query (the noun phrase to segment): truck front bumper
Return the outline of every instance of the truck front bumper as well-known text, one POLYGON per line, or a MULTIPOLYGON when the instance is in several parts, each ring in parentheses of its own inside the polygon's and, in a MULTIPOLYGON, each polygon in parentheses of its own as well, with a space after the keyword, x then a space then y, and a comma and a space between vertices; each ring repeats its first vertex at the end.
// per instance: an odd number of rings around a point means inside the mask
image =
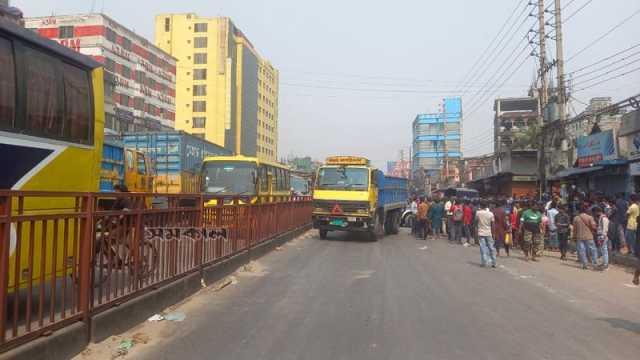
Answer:
POLYGON ((337 216, 327 215, 315 215, 312 216, 313 226, 316 229, 334 231, 363 232, 369 231, 373 228, 372 219, 368 217, 337 216))

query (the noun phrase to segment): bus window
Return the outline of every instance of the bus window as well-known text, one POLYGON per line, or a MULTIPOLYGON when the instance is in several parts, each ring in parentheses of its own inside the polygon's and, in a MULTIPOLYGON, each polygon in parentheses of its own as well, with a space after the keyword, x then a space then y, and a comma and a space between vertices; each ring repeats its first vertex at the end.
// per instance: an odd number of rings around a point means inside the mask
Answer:
POLYGON ((127 169, 131 170, 130 171, 134 169, 134 164, 133 153, 131 150, 127 150, 126 152, 127 156, 127 169))
POLYGON ((260 169, 259 177, 260 189, 263 193, 264 192, 268 191, 268 171, 266 166, 261 164, 260 169))
POLYGON ((26 98, 26 127, 28 132, 40 133, 48 137, 57 138, 61 138, 63 129, 59 111, 60 97, 61 93, 58 91, 57 84, 60 84, 56 75, 56 60, 45 54, 39 51, 27 48, 24 59, 26 80, 26 92, 28 95, 26 98))
POLYGON ((87 72, 74 66, 67 64, 63 64, 64 84, 64 104, 65 124, 68 128, 65 134, 71 141, 84 144, 92 144, 92 118, 91 109, 92 107, 90 93, 91 91, 87 72))
POLYGON ((0 72, 0 129, 9 129, 14 127, 15 111, 15 66, 11 43, 7 40, 0 38, 0 69, 3 69, 0 72))
POLYGON ((147 172, 144 155, 141 153, 136 153, 137 157, 138 173, 141 175, 145 175, 147 172))

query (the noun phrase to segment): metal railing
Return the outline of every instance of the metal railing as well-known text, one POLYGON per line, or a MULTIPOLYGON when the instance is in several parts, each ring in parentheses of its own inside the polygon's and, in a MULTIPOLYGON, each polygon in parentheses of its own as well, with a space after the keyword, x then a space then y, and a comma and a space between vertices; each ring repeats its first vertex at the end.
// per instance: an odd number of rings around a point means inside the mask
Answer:
POLYGON ((213 198, 201 194, 87 193, 34 192, 0 191, 0 353, 77 321, 87 321, 92 315, 141 295, 148 291, 179 279, 280 235, 310 223, 312 207, 309 197, 294 197, 282 202, 269 202, 265 199, 213 198), (216 206, 207 206, 215 199, 216 206))

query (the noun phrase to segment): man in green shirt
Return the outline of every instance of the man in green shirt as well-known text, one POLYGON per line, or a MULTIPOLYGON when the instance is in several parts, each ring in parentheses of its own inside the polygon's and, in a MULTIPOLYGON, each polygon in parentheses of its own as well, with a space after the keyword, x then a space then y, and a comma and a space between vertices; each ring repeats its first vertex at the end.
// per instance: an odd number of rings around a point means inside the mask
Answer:
POLYGON ((542 216, 538 204, 534 202, 530 207, 521 214, 520 221, 520 227, 523 234, 523 250, 525 254, 526 260, 529 260, 529 253, 532 261, 538 261, 537 257, 542 255, 542 243, 541 230, 542 216))

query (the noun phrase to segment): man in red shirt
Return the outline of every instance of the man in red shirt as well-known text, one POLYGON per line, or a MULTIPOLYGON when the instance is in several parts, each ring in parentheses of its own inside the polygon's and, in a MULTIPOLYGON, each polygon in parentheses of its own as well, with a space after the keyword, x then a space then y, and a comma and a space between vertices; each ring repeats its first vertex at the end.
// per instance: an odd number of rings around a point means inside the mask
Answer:
POLYGON ((463 236, 467 239, 465 243, 463 239, 463 245, 466 247, 470 245, 473 237, 472 231, 473 217, 473 209, 468 199, 465 199, 463 207, 463 236))

